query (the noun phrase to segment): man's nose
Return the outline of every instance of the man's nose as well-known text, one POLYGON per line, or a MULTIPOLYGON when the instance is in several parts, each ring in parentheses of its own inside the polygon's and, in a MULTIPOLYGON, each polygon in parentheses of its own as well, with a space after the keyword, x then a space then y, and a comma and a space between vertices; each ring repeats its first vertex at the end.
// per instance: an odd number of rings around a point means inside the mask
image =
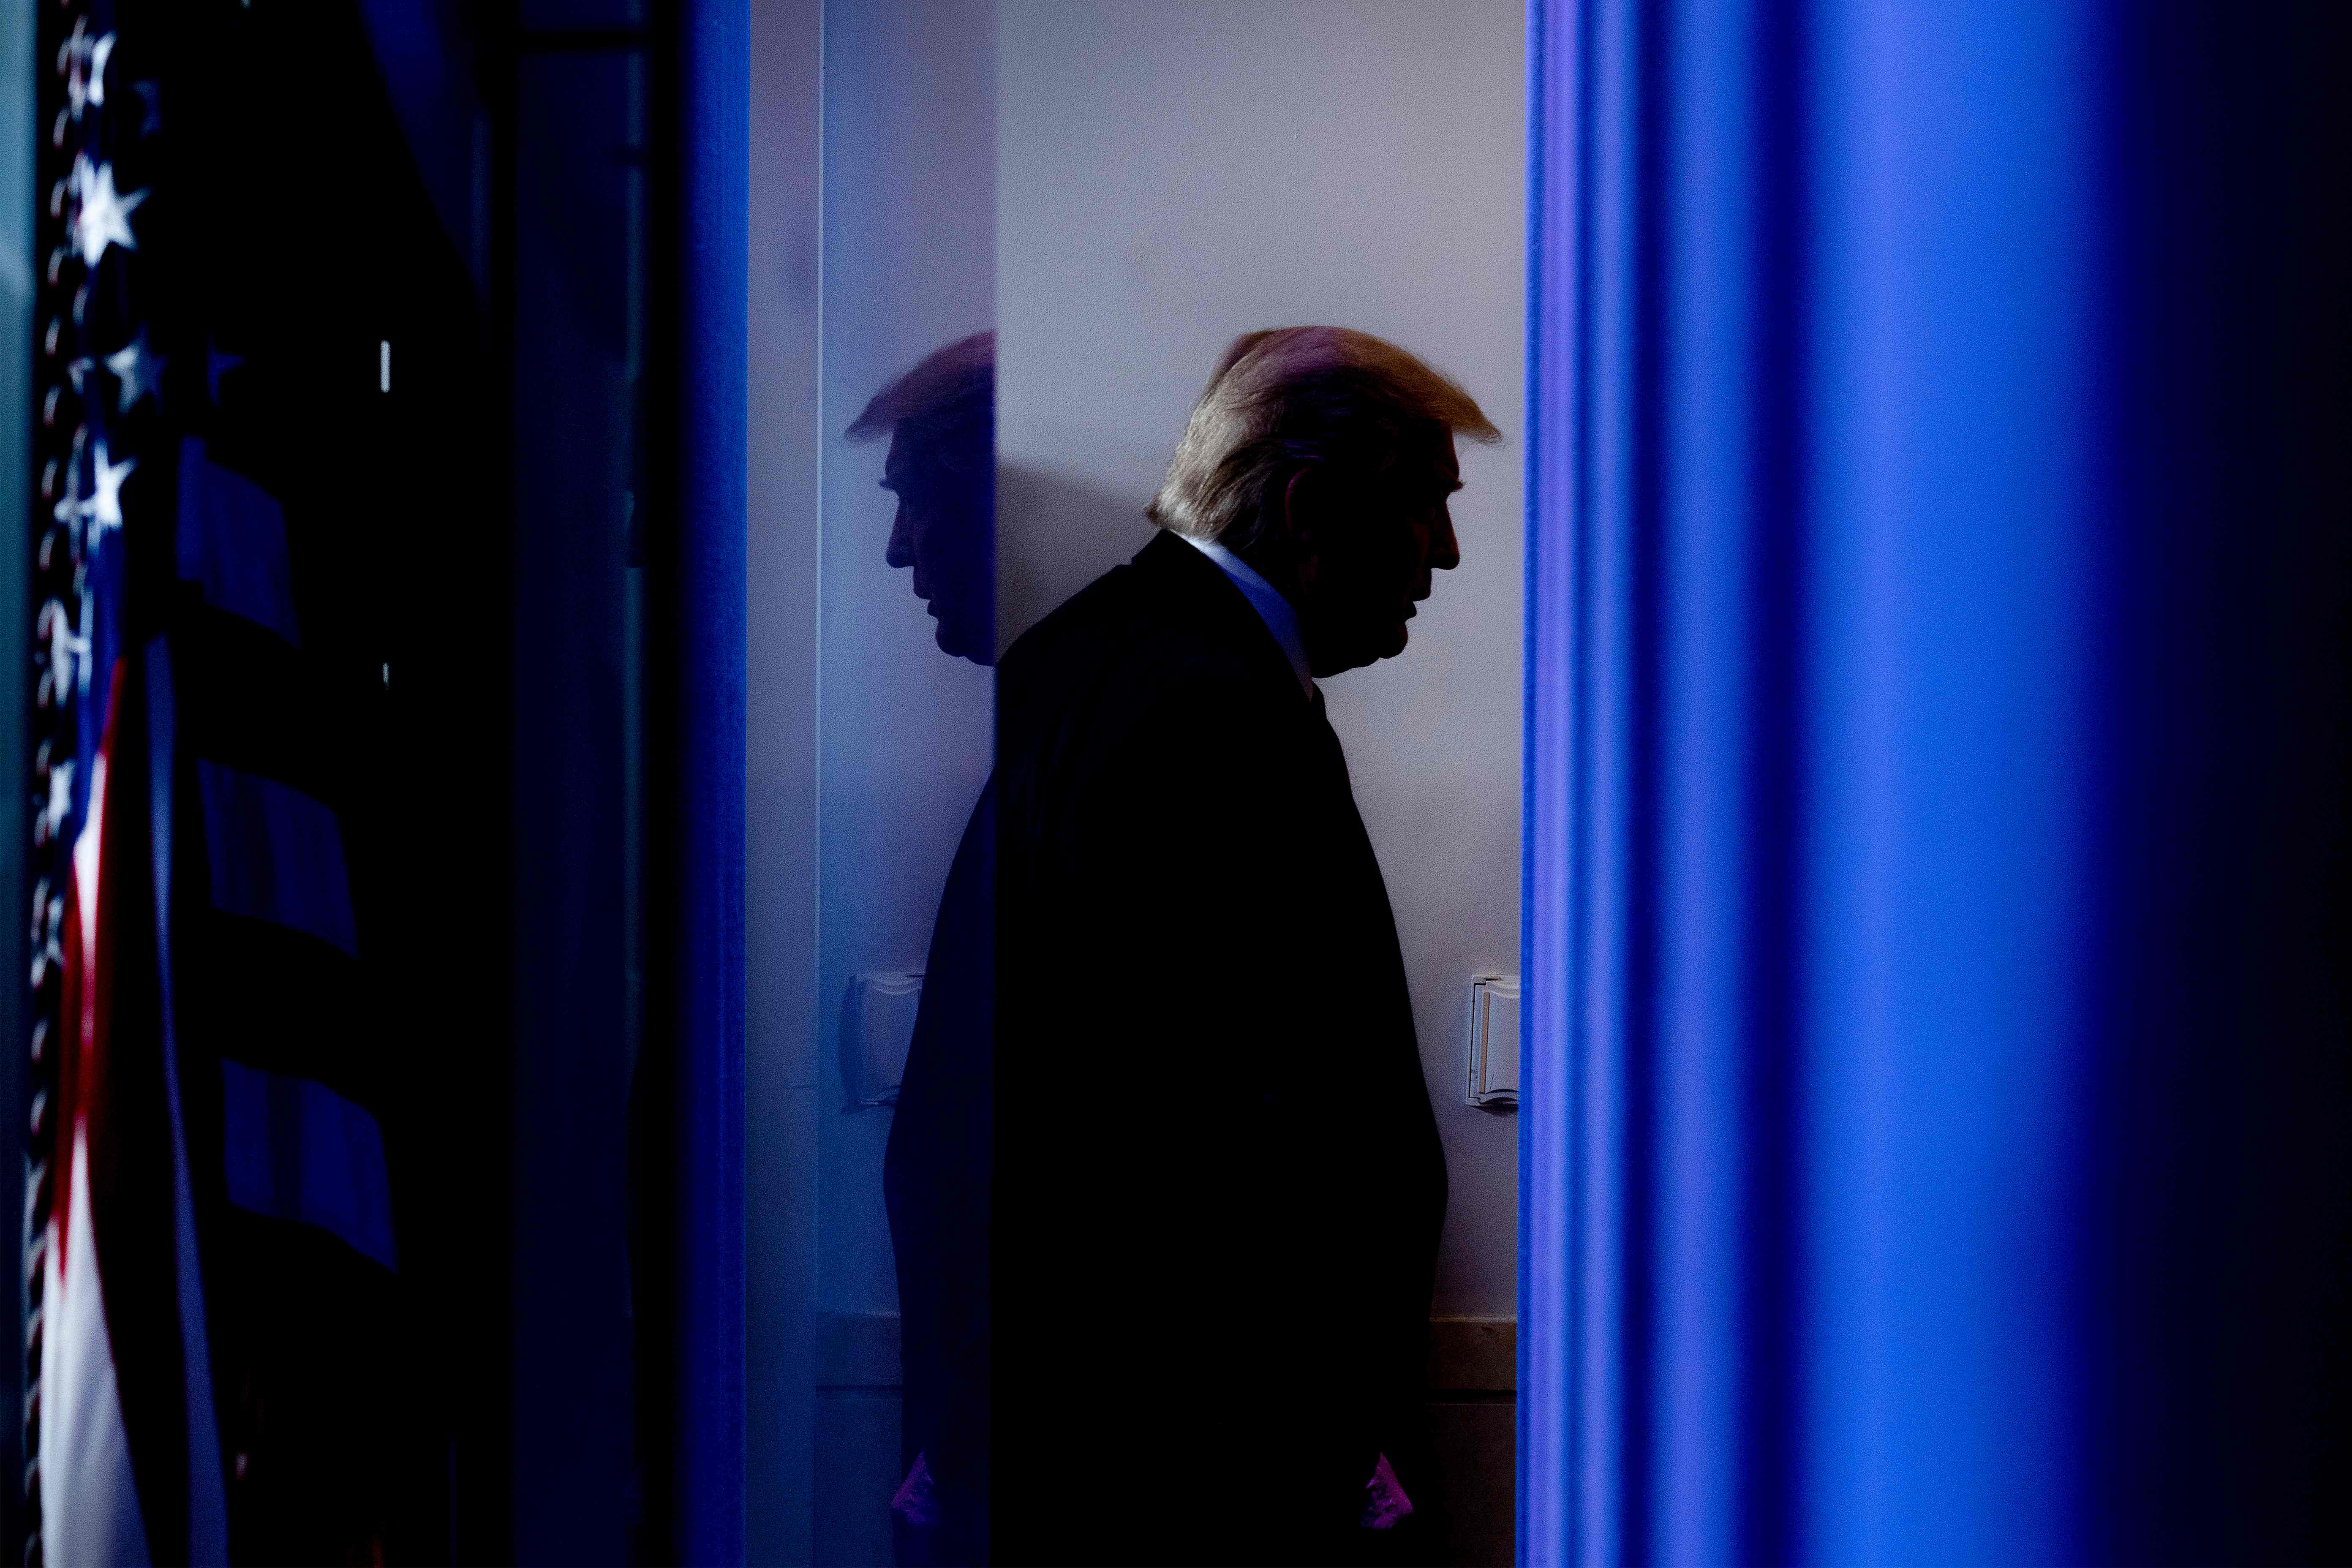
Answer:
POLYGON ((886 563, 893 569, 904 569, 915 563, 913 528, 909 507, 902 500, 898 506, 886 550, 886 563))
POLYGON ((1429 563, 1432 570, 1451 570, 1460 565, 1461 556, 1457 539, 1449 515, 1442 512, 1432 535, 1429 563))

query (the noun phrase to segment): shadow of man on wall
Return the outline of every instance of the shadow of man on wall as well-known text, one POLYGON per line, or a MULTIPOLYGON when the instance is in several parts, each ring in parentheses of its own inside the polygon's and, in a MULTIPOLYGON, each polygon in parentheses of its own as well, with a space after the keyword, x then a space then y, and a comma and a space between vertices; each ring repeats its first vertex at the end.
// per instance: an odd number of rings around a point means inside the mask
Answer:
MULTIPOLYGON (((885 1168, 885 1189, 895 1254, 904 1351, 900 1473, 907 1478, 891 1504, 896 1547, 902 1563, 987 1562, 989 1300, 987 1284, 992 1092, 994 822, 992 792, 983 791, 961 841, 941 895, 885 1168)), ((910 574, 942 652, 985 667, 995 664, 994 336, 982 331, 940 348, 876 395, 846 433, 852 441, 890 439, 881 483, 899 499, 885 559, 910 574)))

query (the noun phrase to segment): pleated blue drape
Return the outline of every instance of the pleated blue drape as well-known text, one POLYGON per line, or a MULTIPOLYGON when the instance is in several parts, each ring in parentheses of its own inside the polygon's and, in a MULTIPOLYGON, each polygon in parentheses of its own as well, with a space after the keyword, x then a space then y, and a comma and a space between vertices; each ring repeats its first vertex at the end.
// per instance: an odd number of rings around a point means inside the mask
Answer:
POLYGON ((745 1551, 746 1382, 743 1008, 747 589, 750 6, 742 0, 688 0, 677 15, 681 162, 678 320, 680 331, 678 606, 677 915, 676 971, 677 1275, 673 1548, 680 1563, 741 1563, 745 1551))
POLYGON ((1529 521, 1519 1542, 1524 1561, 1961 1563, 2324 1558, 2347 1542, 2352 1100, 2347 1068, 2347 668, 2352 668, 2344 40, 2326 7, 2033 0, 1536 0, 1530 8, 1529 521))

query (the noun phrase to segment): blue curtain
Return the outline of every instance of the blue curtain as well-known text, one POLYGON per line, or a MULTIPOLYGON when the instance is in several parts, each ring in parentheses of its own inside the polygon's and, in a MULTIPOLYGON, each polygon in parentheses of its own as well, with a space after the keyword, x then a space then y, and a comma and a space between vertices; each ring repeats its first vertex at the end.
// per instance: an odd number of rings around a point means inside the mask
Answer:
POLYGON ((743 1046, 747 476, 747 394, 750 8, 745 0, 688 0, 677 15, 679 146, 683 149, 678 240, 680 389, 678 414, 677 691, 655 699, 677 703, 677 900, 676 965, 677 1272, 674 1552, 681 1563, 731 1563, 744 1561, 746 1372, 743 1046))
POLYGON ((2338 7, 2074 0, 1535 0, 1531 6, 1529 561, 1520 1549, 1526 1562, 2037 1562, 2340 1559, 2352 1552, 2352 969, 2347 947, 2352 524, 2347 54, 2338 7))

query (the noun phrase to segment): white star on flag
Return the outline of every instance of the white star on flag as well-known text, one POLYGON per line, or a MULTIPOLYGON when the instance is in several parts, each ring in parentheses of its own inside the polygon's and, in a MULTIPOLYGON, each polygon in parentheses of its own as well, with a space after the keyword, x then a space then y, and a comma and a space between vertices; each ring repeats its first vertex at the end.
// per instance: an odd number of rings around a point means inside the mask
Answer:
POLYGON ((72 783, 75 764, 70 759, 55 764, 50 769, 50 796, 45 812, 47 834, 54 837, 70 815, 72 799, 72 783))
POLYGON ((82 514, 91 521, 89 546, 94 552, 106 530, 121 528, 123 521, 120 498, 121 486, 137 465, 137 458, 127 458, 120 463, 110 463, 108 448, 102 437, 98 442, 92 469, 94 487, 91 496, 81 504, 82 514))
POLYGON ((91 48, 85 18, 77 17, 71 33, 64 45, 62 68, 66 78, 69 110, 73 121, 79 122, 87 100, 87 68, 91 48))
MULTIPOLYGON (((39 615, 39 636, 48 643, 49 676, 53 689, 61 695, 69 682, 79 685, 78 669, 79 660, 87 657, 89 650, 88 639, 76 636, 62 602, 53 599, 44 605, 39 615)), ((70 770, 70 761, 58 765, 70 770)))
POLYGON ((109 32, 99 39, 90 51, 88 85, 86 92, 89 104, 104 107, 104 75, 109 58, 116 39, 116 34, 109 32))
POLYGON ((136 250, 136 243, 129 221, 131 213, 147 198, 145 190, 124 196, 118 194, 110 163, 93 164, 86 155, 78 155, 73 169, 77 209, 73 226, 73 242, 86 267, 96 268, 110 244, 136 250))
POLYGON ((72 524, 82 516, 82 494, 79 488, 79 463, 78 455, 65 463, 65 493, 53 509, 52 516, 58 523, 72 524))
POLYGON ((129 344, 107 357, 106 363, 119 382, 119 411, 127 412, 144 396, 154 395, 160 400, 160 377, 164 360, 148 350, 146 331, 143 325, 129 344))

